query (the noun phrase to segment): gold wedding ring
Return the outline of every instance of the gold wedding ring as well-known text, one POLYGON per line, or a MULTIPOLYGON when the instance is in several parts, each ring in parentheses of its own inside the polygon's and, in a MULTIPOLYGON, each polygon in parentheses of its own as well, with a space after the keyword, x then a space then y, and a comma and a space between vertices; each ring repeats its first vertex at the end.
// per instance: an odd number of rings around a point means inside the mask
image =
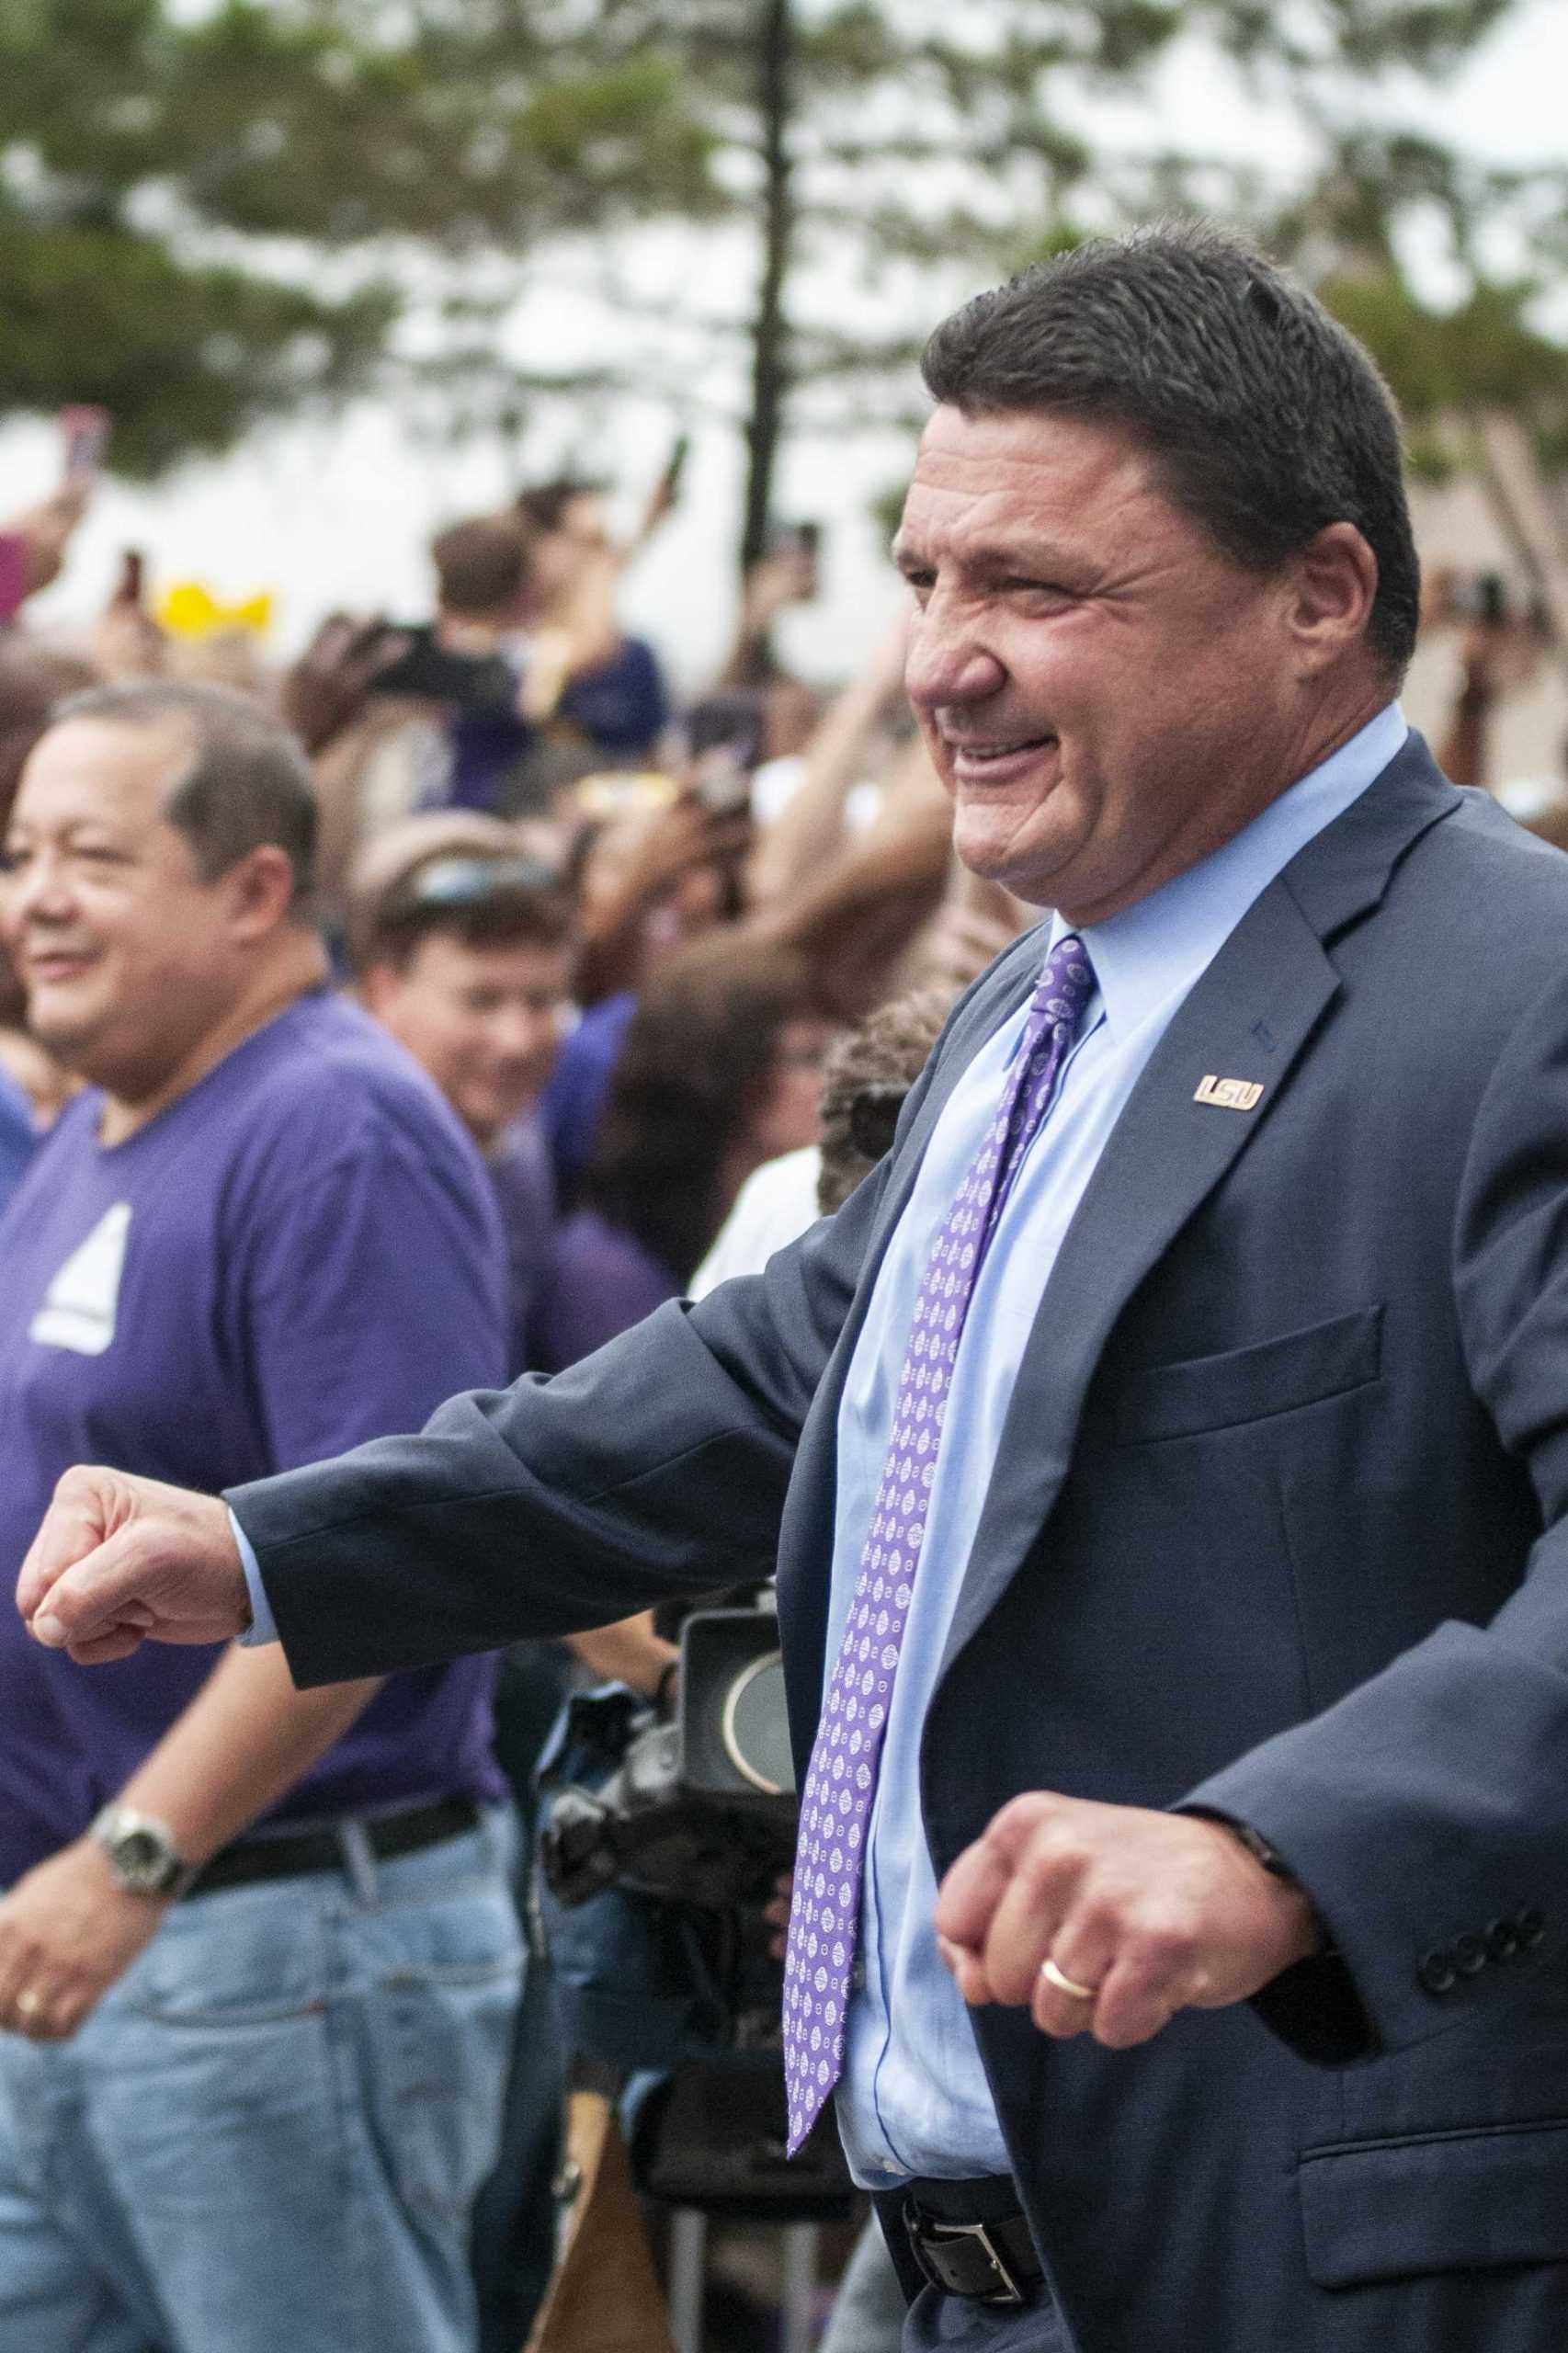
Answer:
POLYGON ((15 2007, 19 2017, 29 2019, 39 2015, 44 2007, 43 1996, 32 1989, 24 1989, 15 1997, 15 2007))
POLYGON ((1051 1957, 1047 1957, 1040 1965, 1040 1973, 1053 1988, 1080 2002, 1092 2002, 1097 1999, 1099 1988, 1083 1984, 1062 1971, 1051 1957))

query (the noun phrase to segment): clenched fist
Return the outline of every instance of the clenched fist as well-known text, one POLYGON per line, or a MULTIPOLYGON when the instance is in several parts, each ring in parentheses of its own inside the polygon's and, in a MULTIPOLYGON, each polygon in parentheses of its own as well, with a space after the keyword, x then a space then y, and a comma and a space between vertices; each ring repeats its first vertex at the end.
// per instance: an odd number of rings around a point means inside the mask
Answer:
POLYGON ((1228 1829, 1211 1820, 1036 1792, 1017 1797, 997 1813, 983 1837, 960 1857, 943 1881, 935 1915, 939 1945, 966 2002, 1028 2006, 1040 2030, 1062 2039, 1087 2032, 1110 2048, 1129 2047, 1152 2038, 1183 2007, 1217 2008, 1249 1997, 1287 1967, 1321 1948, 1322 1929, 1302 1889, 1266 1870, 1228 1829))
POLYGON ((64 1473, 20 1572, 17 1604, 32 1634, 45 1646, 65 1650, 80 1665, 97 1665, 127 1657, 146 1639, 200 1645, 233 1638, 250 1624, 248 1586, 223 1503, 149 1479, 96 1467, 77 1467, 64 1473))

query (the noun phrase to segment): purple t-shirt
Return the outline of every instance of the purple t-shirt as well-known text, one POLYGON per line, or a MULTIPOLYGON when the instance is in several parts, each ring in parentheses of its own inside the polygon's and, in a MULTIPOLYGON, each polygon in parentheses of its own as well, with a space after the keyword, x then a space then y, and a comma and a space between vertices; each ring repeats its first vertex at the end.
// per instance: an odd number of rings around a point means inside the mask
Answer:
MULTIPOLYGON (((40 1148, 0 1222, 0 1579, 8 1593, 59 1474, 74 1462, 103 1462, 210 1493, 331 1455, 375 1435, 417 1428, 452 1392, 505 1379, 503 1243, 483 1163, 433 1086, 386 1034, 341 999, 312 993, 246 1040, 167 1110, 116 1148, 99 1145, 97 1091, 75 1097, 40 1148)), ((0 1599, 0 1887, 82 1832, 204 1682, 220 1651, 149 1645, 126 1662, 88 1670, 31 1642, 10 1605, 0 1599)), ((268 1818, 281 1820, 391 1806, 444 1793, 500 1794, 490 1750, 493 1662, 477 1660, 398 1676, 268 1818)))
POLYGON ((563 1040, 540 1105, 540 1118, 550 1144, 560 1195, 568 1201, 591 1154, 600 1116, 629 1025, 637 1006, 637 995, 629 990, 602 999, 588 1009, 563 1040))
POLYGON ((681 1291, 675 1273, 625 1229, 612 1225, 595 1211, 583 1210, 564 1222, 557 1235, 549 1275, 540 1298, 537 1319, 536 1370, 560 1371, 608 1343, 681 1291))
POLYGON ((0 1066, 0 1210, 14 1191, 36 1150, 37 1142, 27 1097, 4 1066, 0 1066))
POLYGON ((670 717, 669 699, 656 654, 645 641, 626 637, 602 665, 572 679, 560 699, 557 716, 580 730, 600 750, 621 756, 650 753, 670 717))
POLYGON ((506 1241, 508 1272, 508 1377, 514 1377, 535 1366, 534 1344, 540 1299, 550 1268, 556 1225, 556 1197, 553 1168, 546 1138, 536 1115, 528 1115, 515 1122, 503 1135, 497 1148, 486 1161, 506 1241))

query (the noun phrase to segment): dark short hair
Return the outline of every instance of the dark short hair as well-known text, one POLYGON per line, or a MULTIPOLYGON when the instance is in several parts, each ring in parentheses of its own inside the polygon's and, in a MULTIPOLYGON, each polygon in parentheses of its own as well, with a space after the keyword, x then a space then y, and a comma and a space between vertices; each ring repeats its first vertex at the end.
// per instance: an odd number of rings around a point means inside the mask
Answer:
POLYGON ((571 944, 574 933, 573 899, 560 875, 538 860, 459 848, 436 852, 399 877, 364 921, 356 942, 356 961, 361 972, 380 964, 405 971, 425 940, 434 936, 447 937, 473 950, 523 947, 556 949, 571 944))
POLYGON ((834 1213, 892 1146, 899 1111, 926 1061, 951 1008, 957 991, 947 986, 925 985, 881 1005, 833 1046, 825 1064, 822 1108, 822 1155, 817 1203, 824 1213, 834 1213))
POLYGON ((515 598, 525 583, 528 567, 528 538, 519 520, 508 516, 488 516, 460 520, 439 532, 431 543, 431 557, 437 572, 439 601, 445 610, 459 615, 483 615, 515 598))
POLYGON ((80 719, 133 726, 153 726, 174 720, 188 730, 192 742, 190 760, 170 787, 162 813, 190 843, 200 876, 210 881, 260 846, 274 846, 286 852, 294 878, 293 912, 303 914, 313 891, 318 814, 308 759, 296 737, 244 695, 207 684, 149 679, 91 688, 58 702, 51 715, 51 725, 80 719))
POLYGON ((1380 576, 1368 639, 1385 668, 1397 678, 1415 649, 1420 575, 1403 483, 1399 421, 1392 399, 1371 357, 1301 285, 1240 237, 1210 222, 1163 223, 1119 239, 1092 241, 972 300, 937 328, 924 353, 923 374, 933 397, 969 415, 1040 411, 1122 426, 1147 453, 1163 493, 1196 520, 1233 561, 1258 573, 1275 570, 1332 523, 1347 520, 1359 529, 1376 556, 1380 576))
POLYGON ((528 526, 541 535, 560 529, 567 507, 578 497, 603 496, 607 485, 601 481, 585 477, 563 475, 521 491, 517 500, 517 512, 528 526))

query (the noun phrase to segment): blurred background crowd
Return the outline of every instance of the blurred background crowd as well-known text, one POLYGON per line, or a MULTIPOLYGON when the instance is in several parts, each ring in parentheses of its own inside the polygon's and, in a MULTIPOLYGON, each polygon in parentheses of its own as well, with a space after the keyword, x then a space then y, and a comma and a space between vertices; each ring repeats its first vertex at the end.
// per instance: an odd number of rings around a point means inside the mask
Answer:
MULTIPOLYGON (((36 621, 31 601, 61 574, 93 495, 95 412, 69 411, 62 485, 0 529, 0 809, 55 705, 89 687, 142 682, 218 687, 272 716, 303 748, 317 811, 312 899, 334 975, 436 1078, 490 1166, 512 1257, 511 1369, 558 1369, 691 1281, 755 1170, 817 1142, 822 1065, 835 1039, 908 989, 959 989, 1038 914, 963 872, 950 857, 945 804, 902 693, 903 617, 848 680, 830 688, 797 676, 777 650, 778 622, 819 593, 819 529, 786 528, 745 574, 733 642, 705 686, 677 694, 668 652, 622 624, 620 582, 676 507, 687 446, 679 441, 632 534, 611 533, 605 475, 528 484, 506 508, 452 519, 428 543, 429 606, 416 620, 330 614, 291 663, 270 661, 253 615, 153 606, 144 553, 128 550, 108 604, 71 625, 36 621)), ((1505 569, 1428 563, 1422 656, 1407 702, 1454 780, 1493 790, 1527 826, 1568 843, 1568 726, 1553 740, 1565 579, 1554 496, 1526 462, 1533 562, 1505 569), (1530 704, 1529 764, 1498 752, 1517 703, 1530 704)), ((23 989, 9 971, 0 1003, 9 1182, 77 1082, 28 1034, 23 989)))
MULTIPOLYGON (((293 664, 271 670, 244 625, 184 635, 160 626, 144 601, 133 556, 109 605, 83 632, 32 629, 21 597, 0 641, 0 717, 6 806, 53 705, 94 685, 201 684, 247 698, 287 728, 307 754, 318 817, 313 903, 335 977, 426 1065, 491 1165, 514 1259, 513 1368, 558 1368, 690 1280, 755 1169, 817 1141, 822 1067, 833 1038, 906 986, 962 983, 1034 915, 953 867, 945 806, 902 697, 903 623, 895 625, 863 672, 836 692, 817 692, 774 657, 769 627, 779 609, 813 595, 815 551, 796 534, 750 573, 735 643, 706 692, 676 703, 659 651, 619 624, 616 585, 636 549, 609 539, 599 483, 564 480, 527 489, 512 509, 453 521, 431 545, 432 610, 417 623, 331 615, 293 664)), ((30 1037, 14 972, 0 1044, 14 1104, 36 1133, 49 1128, 74 1082, 30 1037)), ((19 580, 40 584, 58 568, 85 492, 73 483, 0 538, 25 549, 19 580)), ((665 477, 643 529, 655 530, 676 486, 665 477)))

